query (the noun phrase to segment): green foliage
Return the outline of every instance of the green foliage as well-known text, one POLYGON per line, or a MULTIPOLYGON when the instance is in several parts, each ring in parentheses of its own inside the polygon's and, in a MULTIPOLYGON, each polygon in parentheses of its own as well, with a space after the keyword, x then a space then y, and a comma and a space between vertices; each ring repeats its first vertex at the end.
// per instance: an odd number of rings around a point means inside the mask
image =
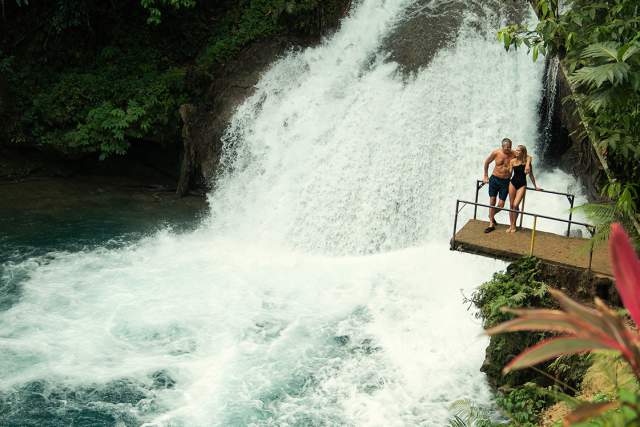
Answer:
POLYGON ((0 30, 0 76, 8 82, 8 101, 0 105, 1 119, 7 124, 0 133, 0 142, 16 144, 39 144, 49 146, 66 153, 95 152, 102 158, 125 153, 130 144, 147 141, 173 143, 179 139, 181 122, 177 108, 183 103, 193 101, 205 93, 211 68, 229 59, 243 47, 256 39, 292 31, 303 31, 316 22, 318 17, 332 11, 336 18, 342 11, 346 0, 235 0, 205 3, 194 0, 142 0, 133 4, 120 0, 107 2, 71 0, 56 0, 51 2, 28 4, 18 10, 12 9, 13 16, 6 31, 0 30), (29 26, 39 31, 28 31, 29 26))
MULTIPOLYGON (((576 427, 619 427, 636 426, 640 425, 640 408, 637 401, 639 397, 637 393, 626 389, 619 389, 617 395, 617 399, 621 406, 617 408, 609 410, 602 414, 591 417, 585 421, 573 423, 572 425, 576 427)), ((609 402, 608 397, 602 396, 595 396, 594 401, 599 400, 602 402, 609 402)), ((573 410, 579 406, 571 406, 573 410)))
POLYGON ((551 362, 547 367, 547 372, 554 377, 560 386, 567 388, 571 391, 575 392, 581 385, 585 374, 589 368, 593 365, 593 353, 587 353, 585 354, 563 355, 551 362))
POLYGON ((147 20, 148 23, 158 25, 161 21, 161 7, 166 6, 171 7, 175 9, 186 8, 191 8, 195 6, 197 0, 140 0, 142 7, 149 11, 149 16, 147 20))
POLYGON ((343 11, 346 1, 339 0, 241 0, 225 17, 197 61, 201 68, 205 69, 217 63, 222 63, 250 42, 278 33, 282 33, 291 30, 305 32, 319 33, 323 24, 321 17, 328 16, 337 19, 343 11))
MULTIPOLYGON (((56 0, 56 13, 52 17, 52 25, 60 30, 80 24, 87 15, 87 11, 91 6, 90 2, 71 0, 56 0)), ((140 5, 149 12, 149 16, 146 23, 158 25, 161 21, 162 11, 163 8, 171 8, 175 9, 186 8, 193 8, 196 4, 196 0, 140 0, 140 5)), ((17 7, 25 7, 29 6, 29 0, 15 0, 17 7)), ((3 12, 5 8, 5 0, 1 1, 3 12)))
MULTIPOLYGON (((484 328, 489 328, 512 318, 514 316, 501 310, 506 307, 514 308, 529 307, 553 307, 554 303, 548 292, 548 286, 538 279, 539 271, 539 261, 534 258, 524 258, 509 265, 506 271, 495 273, 492 280, 480 286, 472 295, 470 300, 478 309, 476 316, 482 319, 484 328)), ((528 347, 549 335, 535 332, 522 332, 506 335, 492 336, 487 351, 487 360, 482 369, 496 386, 505 386, 514 387, 533 380, 540 376, 536 371, 521 371, 513 372, 503 376, 501 368, 514 357, 528 347)))
POLYGON ((491 408, 480 406, 469 400, 461 400, 453 403, 450 409, 454 414, 448 419, 448 427, 496 427, 504 424, 502 424, 493 420, 492 412, 491 408))
POLYGON ((278 16, 272 0, 250 0, 246 6, 239 6, 227 15, 215 35, 211 38, 203 52, 199 57, 197 61, 202 68, 207 68, 224 61, 236 53, 244 46, 254 40, 272 35, 280 29, 278 25, 278 16))
POLYGON ((472 295, 471 300, 480 311, 475 315, 483 320, 483 327, 489 328, 512 318, 512 315, 501 311, 503 307, 517 308, 538 306, 547 307, 553 307, 554 303, 547 291, 548 287, 542 282, 537 279, 539 274, 539 260, 530 257, 518 260, 509 265, 506 271, 495 273, 492 280, 481 285, 476 292, 472 295))
POLYGON ((608 181, 616 189, 605 188, 604 193, 612 198, 615 204, 615 216, 620 216, 636 230, 636 243, 640 232, 640 219, 638 207, 638 184, 640 176, 640 7, 637 0, 570 0, 565 2, 563 12, 558 13, 558 0, 537 0, 535 4, 542 19, 533 30, 517 24, 501 29, 498 36, 506 48, 526 46, 536 60, 539 54, 561 55, 570 73, 569 79, 575 89, 574 100, 578 103, 588 136, 609 166, 608 181))
POLYGON ((176 137, 179 124, 178 106, 186 100, 184 89, 184 70, 180 68, 163 68, 161 62, 151 54, 138 51, 129 56, 112 47, 106 47, 91 68, 86 67, 65 70, 57 74, 49 81, 34 81, 29 79, 42 76, 33 70, 25 72, 23 81, 16 84, 25 92, 31 87, 36 89, 33 97, 20 100, 23 113, 21 122, 22 134, 27 134, 42 144, 54 146, 62 151, 97 151, 102 158, 112 154, 124 154, 132 140, 168 141, 176 137))
MULTIPOLYGON (((543 410, 557 401, 558 390, 564 390, 573 394, 579 386, 587 369, 592 365, 592 358, 588 355, 578 355, 562 357, 533 369, 511 372, 506 375, 502 375, 502 367, 525 349, 552 335, 542 332, 513 332, 515 333, 492 336, 486 352, 486 360, 482 369, 487 375, 492 383, 501 390, 496 399, 496 403, 513 422, 509 425, 526 426, 535 426, 543 410)), ((503 312, 503 308, 529 308, 534 307, 555 308, 556 304, 551 296, 547 285, 540 280, 539 260, 533 258, 523 258, 507 266, 507 271, 495 273, 492 279, 480 286, 470 299, 478 309, 476 316, 482 319, 484 328, 490 328, 513 318, 512 314, 503 312)))
MULTIPOLYGON (((589 399, 589 403, 622 402, 623 410, 619 407, 596 416, 587 421, 574 424, 583 427, 621 427, 629 425, 637 425, 638 419, 638 394, 640 390, 634 373, 627 362, 618 355, 604 352, 592 355, 593 363, 588 372, 590 387, 598 386, 598 391, 589 399)), ((566 404, 573 410, 586 403, 583 399, 565 399, 566 404)))
POLYGON ((0 76, 8 75, 9 74, 13 72, 13 66, 14 58, 10 56, 5 55, 1 49, 0 51, 0 76))
POLYGON ((633 222, 633 218, 637 217, 640 188, 640 184, 636 183, 628 183, 624 185, 619 181, 612 181, 605 184, 602 189, 602 193, 608 200, 615 200, 615 202, 590 203, 575 208, 576 211, 581 212, 591 219, 592 222, 596 224, 596 233, 594 237, 596 244, 603 242, 608 240, 612 223, 621 223, 632 239, 638 248, 640 245, 640 233, 633 222))
POLYGON ((541 415, 545 409, 557 402, 552 392, 533 383, 527 383, 522 386, 500 395, 496 399, 496 403, 509 417, 514 425, 524 427, 533 427, 537 426, 541 415))

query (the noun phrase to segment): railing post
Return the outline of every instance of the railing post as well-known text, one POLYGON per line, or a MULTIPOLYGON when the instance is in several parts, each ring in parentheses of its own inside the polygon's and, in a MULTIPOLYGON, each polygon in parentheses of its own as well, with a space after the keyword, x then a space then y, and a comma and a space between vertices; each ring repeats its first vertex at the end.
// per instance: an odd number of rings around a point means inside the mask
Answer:
POLYGON ((478 206, 477 206, 479 194, 479 191, 481 187, 479 181, 476 181, 475 203, 474 208, 474 214, 473 218, 474 220, 477 219, 477 212, 478 206))
POLYGON ((530 247, 529 256, 533 256, 534 251, 536 234, 537 220, 537 215, 534 215, 533 227, 532 229, 530 247))
POLYGON ((571 195, 569 199, 570 203, 570 207, 569 220, 567 231, 567 237, 571 236, 570 235, 571 225, 573 211, 574 203, 575 196, 571 195))
POLYGON ((593 257, 594 241, 592 237, 590 240, 590 250, 589 257, 588 270, 588 274, 591 275, 592 271, 592 261, 593 257))
MULTIPOLYGON (((523 212, 524 212, 525 208, 526 196, 526 192, 525 190, 522 201, 522 208, 520 212, 523 212)), ((520 213, 519 224, 519 228, 522 228, 524 215, 521 213, 520 213)))
POLYGON ((456 211, 455 215, 454 222, 453 232, 450 244, 450 250, 454 250, 455 248, 455 239, 457 227, 457 223, 459 211, 459 208, 460 200, 456 200, 456 211))

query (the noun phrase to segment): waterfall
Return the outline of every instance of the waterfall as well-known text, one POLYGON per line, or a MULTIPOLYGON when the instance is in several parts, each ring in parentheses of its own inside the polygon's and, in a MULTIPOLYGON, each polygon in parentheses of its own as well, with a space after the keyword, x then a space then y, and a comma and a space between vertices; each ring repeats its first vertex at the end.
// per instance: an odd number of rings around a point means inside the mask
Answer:
MULTIPOLYGON (((239 107, 225 135, 222 171, 209 198, 213 214, 197 231, 180 234, 165 231, 120 248, 55 253, 12 267, 24 274, 19 302, 0 314, 0 398, 12 408, 3 421, 36 423, 33 413, 67 424, 79 419, 123 425, 245 426, 292 425, 445 425, 452 403, 462 398, 488 404, 492 398, 480 369, 487 341, 481 334, 481 325, 463 303, 463 298, 505 263, 448 251, 455 198, 473 198, 474 181, 481 176, 483 159, 507 135, 517 143, 534 144, 537 138, 537 114, 543 70, 522 52, 507 52, 494 40, 498 19, 490 9, 481 14, 468 10, 453 45, 442 49, 416 73, 405 74, 380 46, 401 19, 411 0, 363 0, 343 22, 339 31, 318 46, 285 55, 264 74, 252 96, 239 107)), ((541 184, 561 190, 573 180, 555 171, 538 177, 541 184)), ((564 211, 563 203, 530 198, 527 206, 564 211)))
POLYGON ((560 62, 558 56, 554 56, 547 59, 545 66, 544 81, 544 89, 543 102, 541 106, 541 151, 543 155, 547 154, 553 136, 554 126, 553 120, 558 108, 556 97, 558 89, 558 74, 560 62))

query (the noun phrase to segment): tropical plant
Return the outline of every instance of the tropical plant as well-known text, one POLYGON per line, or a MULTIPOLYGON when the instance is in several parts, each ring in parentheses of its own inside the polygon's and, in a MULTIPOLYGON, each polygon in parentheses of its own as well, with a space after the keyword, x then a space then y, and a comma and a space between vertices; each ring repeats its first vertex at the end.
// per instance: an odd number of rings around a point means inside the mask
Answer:
POLYGON ((0 130, 0 144, 46 146, 75 159, 81 158, 80 153, 93 153, 101 158, 124 154, 132 144, 139 146, 150 143, 174 144, 179 140, 182 123, 178 113, 179 106, 187 102, 193 103, 206 102, 212 76, 225 63, 247 45, 259 39, 291 31, 318 34, 319 20, 336 23, 348 0, 243 0, 199 2, 195 0, 114 0, 106 2, 94 0, 53 0, 46 2, 6 1, 8 19, 0 29, 0 118, 5 125, 0 130))
POLYGON ((151 24, 159 24, 161 21, 161 6, 168 6, 176 9, 185 8, 190 8, 195 6, 197 0, 140 0, 142 6, 149 11, 149 16, 147 22, 151 24))
MULTIPOLYGON (((559 290, 549 290, 560 306, 561 310, 539 309, 521 309, 505 308, 504 311, 517 316, 486 331, 490 336, 507 332, 530 331, 551 332, 558 335, 547 339, 521 353, 502 369, 505 374, 511 371, 530 367, 559 356, 601 350, 613 351, 621 356, 628 364, 636 377, 640 379, 640 336, 635 328, 628 326, 619 314, 606 306, 600 299, 595 298, 595 308, 588 307, 573 300, 559 290)), ((611 260, 615 277, 616 287, 623 303, 635 325, 640 325, 640 262, 628 237, 619 224, 613 224, 609 243, 611 260)), ((628 413, 630 418, 637 419, 639 413, 638 396, 630 396, 623 392, 618 401, 608 402, 584 403, 576 408, 564 421, 568 424, 573 424, 601 414, 612 409, 621 407, 628 413)))
POLYGON ((604 219, 602 230, 608 228, 610 220, 622 220, 628 224, 634 240, 640 241, 640 227, 638 183, 640 179, 640 5, 637 0, 565 0, 563 9, 559 7, 559 0, 537 0, 533 2, 540 19, 533 30, 521 24, 507 26, 498 32, 498 38, 503 42, 506 49, 526 47, 536 61, 540 55, 559 55, 569 74, 568 78, 574 89, 573 101, 575 101, 584 126, 583 134, 590 139, 606 173, 607 183, 602 190, 603 195, 613 201, 609 214, 604 217, 596 215, 594 219, 604 219))
POLYGON ((473 402, 465 399, 454 402, 451 406, 450 410, 455 414, 448 420, 448 427, 492 427, 500 425, 500 423, 494 422, 490 408, 480 406, 473 402))

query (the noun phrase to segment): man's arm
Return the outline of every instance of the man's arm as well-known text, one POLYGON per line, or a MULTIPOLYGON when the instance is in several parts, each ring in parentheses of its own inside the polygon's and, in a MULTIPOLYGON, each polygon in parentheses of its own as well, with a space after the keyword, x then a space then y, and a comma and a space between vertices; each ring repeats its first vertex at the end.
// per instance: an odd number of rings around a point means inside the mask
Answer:
POLYGON ((491 153, 487 158, 484 163, 484 168, 483 181, 484 183, 488 183, 489 179, 488 172, 489 165, 495 160, 497 152, 497 150, 495 150, 491 152, 491 153))

